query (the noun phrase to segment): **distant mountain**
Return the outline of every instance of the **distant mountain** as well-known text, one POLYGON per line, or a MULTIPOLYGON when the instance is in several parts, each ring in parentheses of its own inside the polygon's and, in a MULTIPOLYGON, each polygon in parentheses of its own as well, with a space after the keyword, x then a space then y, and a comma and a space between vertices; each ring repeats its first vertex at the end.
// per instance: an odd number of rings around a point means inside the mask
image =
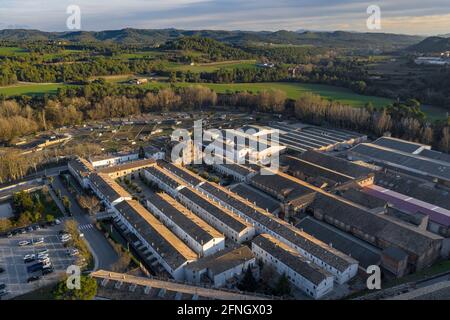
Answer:
POLYGON ((332 32, 305 31, 299 32, 282 30, 274 32, 262 31, 258 32, 242 31, 198 30, 154 29, 139 29, 127 28, 122 30, 90 31, 62 32, 45 32, 37 30, 15 29, 0 30, 0 40, 17 41, 37 41, 60 40, 82 42, 114 42, 124 44, 135 44, 160 45, 169 40, 173 40, 185 36, 193 36, 206 37, 232 44, 267 43, 301 45, 309 45, 325 47, 338 47, 354 49, 371 49, 392 50, 405 48, 422 41, 425 37, 380 33, 362 33, 338 31, 332 32))
POLYGON ((446 51, 450 51, 450 38, 440 37, 429 37, 417 44, 409 47, 408 50, 410 51, 422 53, 437 53, 446 51))

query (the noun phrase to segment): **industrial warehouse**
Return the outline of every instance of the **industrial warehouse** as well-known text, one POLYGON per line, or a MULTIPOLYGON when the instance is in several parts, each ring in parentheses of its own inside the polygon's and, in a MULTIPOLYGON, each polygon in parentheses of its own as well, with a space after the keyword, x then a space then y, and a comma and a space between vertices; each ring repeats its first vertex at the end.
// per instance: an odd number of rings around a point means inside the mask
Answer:
MULTIPOLYGON (((375 265, 381 267, 386 276, 393 279, 425 269, 450 253, 450 245, 448 239, 448 209, 403 196, 395 184, 382 183, 401 176, 398 165, 388 165, 384 169, 381 152, 377 159, 362 156, 362 146, 373 145, 403 156, 418 157, 423 161, 443 164, 446 158, 423 145, 403 143, 385 136, 369 144, 364 136, 307 126, 284 126, 284 133, 305 141, 311 148, 286 149, 281 157, 279 170, 273 172, 261 163, 216 163, 195 168, 191 165, 170 162, 163 157, 123 161, 115 165, 101 166, 81 158, 74 159, 69 164, 69 171, 83 187, 90 189, 104 204, 105 210, 123 235, 130 243, 146 267, 160 277, 196 284, 208 284, 218 288, 235 288, 249 271, 258 280, 267 268, 271 268, 280 276, 286 276, 290 284, 306 298, 321 299, 332 297, 338 292, 347 290, 365 274, 366 268, 375 265), (330 148, 312 148, 311 137, 315 135, 330 143, 330 148), (206 169, 217 175, 225 184, 214 182, 197 171, 206 169)), ((257 133, 245 133, 256 138, 265 130, 278 130, 277 124, 270 128, 251 126, 257 133)), ((433 202, 446 205, 438 190, 428 187, 428 193, 434 192, 433 202)), ((418 177, 414 175, 403 177, 413 183, 418 177)), ((444 185, 446 181, 439 179, 434 183, 444 185)))

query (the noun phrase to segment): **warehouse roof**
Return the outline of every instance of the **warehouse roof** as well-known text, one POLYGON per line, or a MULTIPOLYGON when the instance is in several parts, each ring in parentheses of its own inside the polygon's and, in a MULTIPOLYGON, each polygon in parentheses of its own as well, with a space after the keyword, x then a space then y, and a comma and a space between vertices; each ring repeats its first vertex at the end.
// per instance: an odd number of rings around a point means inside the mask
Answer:
POLYGON ((201 244, 205 244, 215 238, 223 238, 222 235, 211 227, 205 222, 196 217, 193 213, 188 210, 167 195, 163 194, 148 193, 146 199, 167 216, 173 223, 179 227, 192 238, 201 244))
POLYGON ((417 151, 419 149, 423 147, 428 147, 429 149, 429 146, 404 140, 390 137, 382 137, 371 143, 373 144, 384 147, 404 152, 409 153, 413 153, 417 151))
POLYGON ((243 245, 236 248, 230 248, 220 251, 191 263, 187 267, 188 269, 198 271, 208 269, 212 274, 217 275, 231 269, 255 258, 254 254, 252 252, 249 247, 243 245))
POLYGON ((447 164, 441 161, 423 157, 419 155, 415 155, 387 148, 372 144, 360 144, 351 149, 352 152, 362 156, 367 157, 376 161, 379 161, 391 166, 400 167, 406 170, 415 172, 433 177, 441 178, 446 180, 450 180, 450 164, 447 164))
POLYGON ((318 285, 331 276, 330 274, 311 263, 290 247, 267 234, 261 234, 252 241, 253 244, 261 248, 296 272, 312 283, 318 285))
POLYGON ((325 243, 329 244, 333 247, 354 258, 359 261, 360 265, 366 268, 371 265, 378 265, 380 261, 380 250, 367 243, 361 244, 362 240, 359 240, 347 234, 343 234, 343 231, 337 230, 333 227, 308 216, 301 221, 297 226, 307 233, 311 235, 325 243))
POLYGON ((139 160, 125 163, 115 166, 108 167, 102 168, 99 169, 98 172, 109 174, 111 174, 125 170, 146 168, 155 164, 155 161, 152 159, 141 159, 143 160, 139 160))
POLYGON ((203 190, 212 196, 222 201, 235 210, 242 213, 245 216, 255 221, 260 224, 265 228, 277 234, 286 241, 302 249, 340 271, 345 271, 350 265, 358 263, 357 261, 322 242, 310 235, 290 225, 281 219, 266 213, 262 210, 258 210, 254 207, 240 199, 210 183, 205 183, 200 186, 200 190, 203 190))
POLYGON ((381 214, 375 214, 363 209, 362 207, 340 197, 332 195, 326 195, 321 193, 316 195, 315 199, 310 206, 314 211, 318 210, 326 216, 330 217, 360 230, 365 233, 392 244, 412 253, 419 255, 423 255, 430 249, 434 242, 442 239, 442 238, 429 232, 395 221, 393 219, 381 214))
POLYGON ((109 202, 112 202, 120 198, 132 198, 130 194, 106 174, 102 173, 92 173, 89 178, 92 184, 106 197, 109 202))
POLYGON ((202 180, 201 180, 194 175, 189 172, 185 169, 177 165, 175 165, 171 163, 164 160, 158 160, 157 162, 158 166, 163 168, 167 170, 180 178, 187 183, 188 183, 193 186, 195 186, 202 182, 202 180))
POLYGON ((90 162, 89 162, 85 159, 81 158, 77 158, 69 161, 69 166, 73 168, 79 176, 84 177, 88 176, 90 173, 94 171, 94 169, 90 162))
POLYGON ((230 228, 234 230, 235 232, 240 233, 247 229, 250 225, 237 216, 236 216, 230 212, 227 212, 218 207, 207 199, 202 197, 198 194, 190 189, 185 187, 180 190, 179 193, 186 197, 213 216, 230 228))
POLYGON ((341 174, 347 176, 354 178, 361 178, 366 177, 374 172, 370 169, 352 162, 345 159, 335 157, 322 152, 308 151, 299 156, 299 159, 315 164, 316 166, 320 166, 341 174))
POLYGON ((132 200, 127 200, 116 205, 115 207, 120 213, 146 241, 154 250, 156 250, 172 269, 175 270, 186 262, 198 259, 197 255, 179 239, 155 217, 136 201, 132 200))

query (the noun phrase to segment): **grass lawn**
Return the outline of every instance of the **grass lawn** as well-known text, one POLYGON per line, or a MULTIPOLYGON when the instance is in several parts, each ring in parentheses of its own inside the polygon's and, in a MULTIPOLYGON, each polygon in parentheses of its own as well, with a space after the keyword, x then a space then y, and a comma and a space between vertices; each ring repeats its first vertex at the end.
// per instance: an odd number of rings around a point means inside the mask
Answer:
POLYGON ((213 72, 218 70, 222 68, 230 68, 228 69, 237 68, 256 68, 256 60, 243 60, 239 61, 227 61, 210 63, 198 64, 193 65, 193 66, 185 64, 169 63, 167 66, 169 70, 176 71, 183 71, 185 72, 190 71, 194 73, 207 72, 213 72))
POLYGON ((44 84, 36 83, 31 84, 27 83, 19 83, 19 84, 8 86, 0 87, 0 94, 4 94, 5 96, 26 95, 34 95, 53 94, 57 94, 57 89, 67 85, 60 83, 42 83, 44 84))
POLYGON ((7 56, 20 55, 24 55, 28 54, 28 51, 22 48, 16 47, 0 47, 0 56, 7 56))
MULTIPOLYGON (((242 91, 258 92, 263 90, 278 89, 286 92, 287 96, 292 99, 297 99, 306 93, 309 92, 319 95, 326 99, 335 100, 347 105, 354 107, 363 107, 367 102, 371 102, 376 107, 380 107, 385 106, 391 103, 391 100, 384 98, 371 96, 367 96, 356 94, 347 89, 338 87, 316 84, 284 83, 278 82, 280 83, 239 83, 227 84, 201 83, 200 85, 206 86, 214 90, 219 93, 242 91)), ((158 82, 153 82, 146 85, 149 87, 165 87, 169 85, 168 83, 158 82)), ((189 86, 195 84, 189 83, 177 83, 176 86, 189 86)))

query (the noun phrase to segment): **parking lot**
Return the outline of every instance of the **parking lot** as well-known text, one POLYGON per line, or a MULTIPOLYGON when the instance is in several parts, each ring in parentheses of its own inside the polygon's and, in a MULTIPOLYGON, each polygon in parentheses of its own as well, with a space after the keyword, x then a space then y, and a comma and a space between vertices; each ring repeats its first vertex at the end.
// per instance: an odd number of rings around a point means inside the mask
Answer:
POLYGON ((0 266, 6 270, 0 276, 0 284, 6 284, 6 288, 10 293, 1 299, 10 299, 14 297, 34 290, 40 287, 48 285, 60 279, 65 273, 68 266, 74 264, 75 258, 68 256, 67 250, 59 239, 58 232, 62 229, 61 225, 33 231, 23 234, 18 234, 8 238, 4 237, 0 238, 0 266), (53 273, 42 276, 39 280, 27 284, 27 279, 31 276, 41 276, 43 272, 39 271, 31 274, 27 272, 27 266, 33 265, 36 261, 26 264, 24 262, 24 256, 28 254, 35 254, 44 249, 48 249, 50 259, 54 269, 53 273), (19 241, 36 239, 44 237, 44 243, 35 245, 19 246, 19 241))

